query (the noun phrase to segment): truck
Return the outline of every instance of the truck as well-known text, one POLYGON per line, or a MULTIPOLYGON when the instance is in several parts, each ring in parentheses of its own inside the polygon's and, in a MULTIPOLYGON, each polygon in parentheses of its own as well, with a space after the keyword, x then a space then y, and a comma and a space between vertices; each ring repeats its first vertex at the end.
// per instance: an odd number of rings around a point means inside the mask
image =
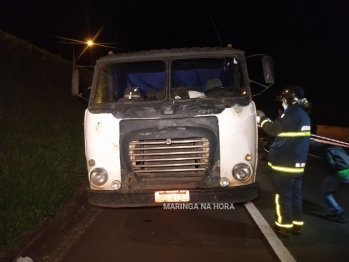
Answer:
MULTIPOLYGON (((250 201, 258 197, 259 185, 257 180, 258 140, 256 117, 256 108, 252 95, 244 51, 229 46, 227 47, 211 47, 152 50, 124 53, 111 53, 97 60, 95 65, 89 99, 84 119, 85 152, 89 185, 86 189, 89 202, 96 206, 113 208, 155 206, 171 203, 189 204, 196 203, 240 203, 250 201)), ((262 54, 261 70, 267 84, 274 83, 274 75, 271 57, 262 54)))

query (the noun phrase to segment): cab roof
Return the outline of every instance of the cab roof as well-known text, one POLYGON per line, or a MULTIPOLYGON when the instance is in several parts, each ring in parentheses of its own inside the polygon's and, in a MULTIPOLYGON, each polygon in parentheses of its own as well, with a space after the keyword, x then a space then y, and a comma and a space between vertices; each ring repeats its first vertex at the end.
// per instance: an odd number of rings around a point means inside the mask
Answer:
POLYGON ((168 49, 150 50, 146 50, 134 52, 122 53, 110 54, 101 58, 96 61, 99 62, 120 60, 128 60, 149 59, 173 58, 175 57, 181 58, 186 57, 198 57, 211 56, 220 55, 218 56, 227 55, 244 55, 244 51, 230 47, 194 47, 192 48, 178 48, 168 49))

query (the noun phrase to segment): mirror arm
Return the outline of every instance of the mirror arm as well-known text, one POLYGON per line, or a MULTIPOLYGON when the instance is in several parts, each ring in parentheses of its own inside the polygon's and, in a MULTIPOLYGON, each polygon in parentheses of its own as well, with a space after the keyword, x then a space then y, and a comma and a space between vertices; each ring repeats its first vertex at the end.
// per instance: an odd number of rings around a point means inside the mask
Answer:
POLYGON ((260 92, 256 94, 255 94, 251 96, 255 96, 259 95, 264 92, 271 87, 274 83, 273 83, 268 86, 262 84, 258 82, 252 80, 248 80, 251 82, 249 83, 254 83, 263 87, 265 87, 263 88, 265 89, 260 92))

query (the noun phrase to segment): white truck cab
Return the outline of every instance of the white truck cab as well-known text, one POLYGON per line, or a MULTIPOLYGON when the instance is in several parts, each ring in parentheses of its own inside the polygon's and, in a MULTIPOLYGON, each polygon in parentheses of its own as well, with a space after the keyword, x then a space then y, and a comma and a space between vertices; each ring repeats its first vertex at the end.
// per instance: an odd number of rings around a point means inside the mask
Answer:
MULTIPOLYGON (((258 197, 257 166, 257 139, 256 110, 251 93, 244 52, 230 47, 225 48, 190 48, 163 50, 156 50, 119 54, 112 54, 98 59, 95 69, 88 106, 86 110, 84 123, 86 160, 90 186, 87 190, 90 203, 97 206, 108 207, 130 207, 163 205, 163 203, 236 203, 249 201, 258 197)), ((264 76, 267 83, 273 83, 273 71, 270 57, 265 56, 263 66, 264 76)))

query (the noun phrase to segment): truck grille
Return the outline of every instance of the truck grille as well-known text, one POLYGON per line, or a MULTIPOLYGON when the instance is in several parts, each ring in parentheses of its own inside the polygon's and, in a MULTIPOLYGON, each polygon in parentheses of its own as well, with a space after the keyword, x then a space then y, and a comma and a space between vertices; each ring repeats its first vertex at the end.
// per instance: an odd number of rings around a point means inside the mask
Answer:
POLYGON ((183 139, 163 139, 141 140, 135 140, 129 143, 129 156, 133 171, 141 177, 146 178, 157 177, 161 172, 161 177, 198 177, 203 175, 207 169, 209 164, 209 140, 205 138, 187 138, 183 139))

